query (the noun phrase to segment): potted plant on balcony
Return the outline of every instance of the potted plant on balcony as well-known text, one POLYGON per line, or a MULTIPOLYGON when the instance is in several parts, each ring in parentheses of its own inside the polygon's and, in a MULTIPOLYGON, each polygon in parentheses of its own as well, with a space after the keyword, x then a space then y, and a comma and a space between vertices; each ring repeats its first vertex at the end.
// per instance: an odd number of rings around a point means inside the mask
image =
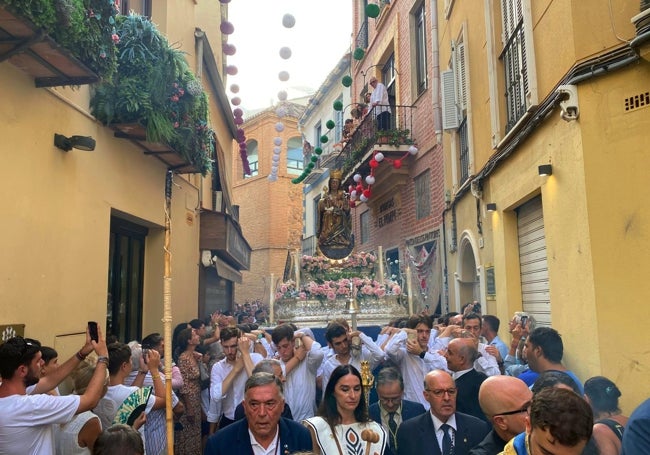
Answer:
POLYGON ((413 142, 410 134, 410 130, 406 129, 393 129, 389 130, 383 130, 377 131, 376 136, 376 143, 379 144, 390 145, 396 147, 402 145, 411 145, 413 142))
POLYGON ((84 1, 76 0, 0 0, 0 7, 21 19, 25 19, 43 31, 101 78, 105 80, 110 80, 115 72, 117 65, 117 59, 115 45, 117 38, 114 27, 118 10, 115 2, 107 0, 88 0, 84 1))
POLYGON ((167 144, 198 171, 203 174, 210 170, 214 153, 213 132, 209 126, 207 96, 202 87, 186 63, 183 52, 170 46, 167 40, 147 18, 136 14, 118 17, 116 27, 120 40, 118 44, 119 66, 114 80, 97 85, 91 99, 91 111, 96 118, 106 125, 125 124, 136 124, 146 131, 146 141, 167 144))

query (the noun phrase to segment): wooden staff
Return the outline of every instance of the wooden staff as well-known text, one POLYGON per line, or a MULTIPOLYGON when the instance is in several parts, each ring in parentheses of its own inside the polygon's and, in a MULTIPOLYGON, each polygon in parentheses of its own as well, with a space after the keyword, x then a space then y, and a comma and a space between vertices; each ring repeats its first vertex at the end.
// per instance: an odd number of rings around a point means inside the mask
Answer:
POLYGON ((371 444, 379 442, 380 438, 379 434, 370 429, 364 429, 361 433, 361 439, 366 441, 365 455, 370 455, 371 444))
POLYGON ((163 318, 164 346, 164 366, 166 382, 166 423, 167 451, 168 455, 173 455, 174 451, 174 427, 173 423, 172 402, 171 396, 172 392, 172 381, 171 377, 172 365, 172 332, 171 287, 171 208, 172 182, 173 174, 171 170, 167 171, 165 186, 165 220, 164 253, 163 308, 163 318))

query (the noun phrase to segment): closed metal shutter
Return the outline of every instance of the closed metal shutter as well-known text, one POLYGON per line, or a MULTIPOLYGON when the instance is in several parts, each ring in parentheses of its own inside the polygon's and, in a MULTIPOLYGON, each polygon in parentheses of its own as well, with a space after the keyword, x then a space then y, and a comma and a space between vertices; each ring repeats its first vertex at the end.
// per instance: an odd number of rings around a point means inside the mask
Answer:
POLYGON ((517 208, 518 224, 518 238, 521 282, 523 310, 534 317, 538 325, 551 326, 551 310, 546 245, 545 239, 544 222, 541 197, 539 196, 517 208))

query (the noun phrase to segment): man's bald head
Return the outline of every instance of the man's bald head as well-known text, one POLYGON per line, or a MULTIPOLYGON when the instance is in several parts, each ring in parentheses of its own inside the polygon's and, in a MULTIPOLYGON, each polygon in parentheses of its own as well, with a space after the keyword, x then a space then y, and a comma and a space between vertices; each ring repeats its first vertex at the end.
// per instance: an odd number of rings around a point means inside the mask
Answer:
POLYGON ((521 432, 525 431, 525 422, 526 410, 532 399, 532 393, 523 381, 512 376, 498 375, 489 377, 482 383, 479 392, 479 401, 481 408, 493 425, 495 430, 504 440, 508 440, 521 432))

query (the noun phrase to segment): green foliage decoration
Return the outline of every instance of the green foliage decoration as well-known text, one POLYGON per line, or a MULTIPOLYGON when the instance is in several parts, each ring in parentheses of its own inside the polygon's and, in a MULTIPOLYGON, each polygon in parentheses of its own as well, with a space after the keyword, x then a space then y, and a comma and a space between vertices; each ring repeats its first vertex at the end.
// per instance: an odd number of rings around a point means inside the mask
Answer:
POLYGON ((117 68, 117 59, 115 41, 119 38, 115 31, 115 25, 118 9, 115 4, 115 0, 0 0, 0 6, 17 15, 27 18, 38 27, 42 29, 58 43, 76 57, 103 80, 111 80, 117 68))
POLYGON ((145 127, 148 141, 166 143, 204 175, 211 169, 214 153, 213 132, 208 123, 208 100, 205 92, 187 64, 183 52, 170 46, 167 40, 147 18, 134 14, 118 17, 116 25, 120 40, 117 46, 119 61, 118 71, 113 81, 99 84, 94 89, 90 104, 92 114, 105 125, 124 123, 139 123, 145 127))

